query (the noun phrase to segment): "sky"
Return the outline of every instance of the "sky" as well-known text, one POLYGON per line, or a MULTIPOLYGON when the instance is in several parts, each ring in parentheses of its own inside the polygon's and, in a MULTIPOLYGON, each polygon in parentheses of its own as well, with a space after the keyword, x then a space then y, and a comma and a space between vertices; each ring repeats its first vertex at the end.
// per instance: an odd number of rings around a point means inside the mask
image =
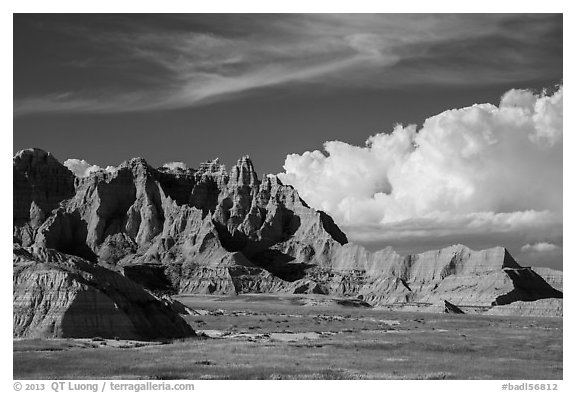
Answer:
POLYGON ((563 24, 561 14, 336 14, 232 14, 14 15, 14 152, 27 147, 41 147, 78 169, 113 166, 140 155, 156 166, 175 161, 191 167, 218 156, 229 168, 241 155, 250 155, 259 174, 278 173, 284 182, 294 185, 308 203, 331 214, 351 238, 374 250, 390 244, 401 253, 418 252, 458 243, 477 248, 505 245, 522 264, 562 267, 562 97, 563 24))

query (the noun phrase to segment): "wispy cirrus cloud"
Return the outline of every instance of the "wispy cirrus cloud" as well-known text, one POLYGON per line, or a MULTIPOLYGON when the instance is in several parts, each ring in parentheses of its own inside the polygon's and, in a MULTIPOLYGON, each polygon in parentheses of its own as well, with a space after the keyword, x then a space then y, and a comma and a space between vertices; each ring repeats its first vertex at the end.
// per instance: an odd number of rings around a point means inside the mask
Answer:
POLYGON ((106 51, 101 58, 71 58, 67 64, 82 69, 88 77, 103 68, 115 70, 141 83, 120 89, 112 82, 89 88, 80 83, 73 89, 42 94, 30 94, 15 97, 14 111, 16 115, 43 112, 119 112, 178 108, 197 105, 223 99, 256 89, 293 83, 313 83, 323 87, 337 86, 378 88, 419 84, 476 84, 537 78, 550 67, 545 54, 551 49, 548 41, 561 24, 556 16, 480 15, 457 15, 314 14, 310 15, 236 15, 203 17, 197 16, 119 17, 100 29, 98 24, 85 26, 80 21, 55 27, 63 34, 72 35, 87 47, 106 51))

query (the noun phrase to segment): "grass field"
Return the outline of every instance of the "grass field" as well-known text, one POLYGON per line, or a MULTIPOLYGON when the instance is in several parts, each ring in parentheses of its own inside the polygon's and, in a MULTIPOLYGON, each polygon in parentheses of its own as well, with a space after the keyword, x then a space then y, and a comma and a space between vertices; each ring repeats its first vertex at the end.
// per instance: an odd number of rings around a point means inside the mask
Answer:
POLYGON ((322 297, 244 295, 235 297, 195 296, 181 296, 177 299, 197 312, 186 317, 191 325, 206 336, 163 343, 151 343, 105 340, 14 340, 13 362, 15 379, 317 379, 562 379, 562 319, 416 313, 381 310, 321 301, 322 297))

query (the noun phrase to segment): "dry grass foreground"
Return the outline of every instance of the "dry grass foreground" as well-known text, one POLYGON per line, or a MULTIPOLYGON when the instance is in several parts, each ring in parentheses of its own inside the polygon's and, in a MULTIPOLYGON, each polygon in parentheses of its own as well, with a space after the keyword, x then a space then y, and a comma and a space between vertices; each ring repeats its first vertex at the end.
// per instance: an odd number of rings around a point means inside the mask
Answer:
POLYGON ((180 296, 179 300, 196 311, 186 319, 196 330, 205 332, 206 337, 159 343, 94 339, 14 340, 13 362, 15 379, 289 379, 562 379, 562 318, 503 317, 480 315, 462 315, 401 312, 343 305, 333 301, 319 301, 313 296, 282 296, 244 295, 233 297, 201 296, 180 296))

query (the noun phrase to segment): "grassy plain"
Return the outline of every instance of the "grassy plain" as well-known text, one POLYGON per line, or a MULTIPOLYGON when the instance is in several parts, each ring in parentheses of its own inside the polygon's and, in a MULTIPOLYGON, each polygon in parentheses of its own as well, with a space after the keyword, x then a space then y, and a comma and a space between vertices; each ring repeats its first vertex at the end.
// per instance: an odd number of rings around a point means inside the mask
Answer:
POLYGON ((185 317, 197 331, 204 332, 206 336, 161 343, 151 343, 108 340, 77 340, 69 339, 47 340, 14 340, 13 362, 15 379, 311 379, 562 379, 562 319, 421 313, 368 308, 323 300, 321 296, 294 296, 243 295, 235 297, 198 296, 181 296, 176 298, 197 313, 185 317))

